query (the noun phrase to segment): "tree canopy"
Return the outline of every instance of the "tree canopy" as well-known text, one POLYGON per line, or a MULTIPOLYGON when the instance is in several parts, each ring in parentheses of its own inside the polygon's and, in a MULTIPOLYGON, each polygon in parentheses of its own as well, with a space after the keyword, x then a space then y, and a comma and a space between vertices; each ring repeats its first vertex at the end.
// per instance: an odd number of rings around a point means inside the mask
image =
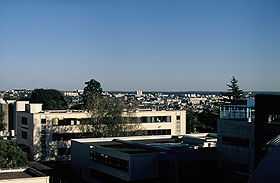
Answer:
POLYGON ((0 139, 0 168, 13 168, 22 167, 26 165, 27 163, 27 159, 23 151, 13 142, 8 140, 4 140, 0 139))
POLYGON ((85 82, 85 87, 82 96, 82 101, 85 108, 85 109, 90 108, 91 108, 91 106, 87 106, 92 104, 93 100, 95 100, 95 98, 97 98, 101 96, 103 90, 102 89, 100 82, 97 81, 93 79, 92 79, 89 81, 85 82))
POLYGON ((229 87, 228 90, 230 92, 230 96, 231 96, 233 100, 237 100, 242 98, 243 94, 243 91, 239 88, 238 81, 233 75, 231 82, 226 85, 229 87))
POLYGON ((188 129, 187 129, 189 133, 195 132, 196 134, 197 132, 204 133, 217 133, 217 121, 219 117, 218 113, 216 111, 205 109, 204 108, 202 112, 195 112, 190 108, 188 108, 187 111, 187 118, 186 120, 189 125, 188 129))
POLYGON ((54 89, 35 89, 32 93, 30 98, 30 102, 37 103, 42 103, 43 105, 43 109, 46 110, 65 109, 67 109, 67 103, 64 98, 63 94, 59 91, 54 89))
POLYGON ((90 124, 85 130, 92 133, 94 137, 122 136, 126 136, 128 132, 136 126, 128 122, 129 117, 125 119, 121 116, 124 109, 124 104, 118 99, 112 96, 102 95, 102 91, 101 84, 97 81, 93 79, 85 83, 86 87, 84 88, 83 99, 85 109, 89 111, 91 115, 90 124))

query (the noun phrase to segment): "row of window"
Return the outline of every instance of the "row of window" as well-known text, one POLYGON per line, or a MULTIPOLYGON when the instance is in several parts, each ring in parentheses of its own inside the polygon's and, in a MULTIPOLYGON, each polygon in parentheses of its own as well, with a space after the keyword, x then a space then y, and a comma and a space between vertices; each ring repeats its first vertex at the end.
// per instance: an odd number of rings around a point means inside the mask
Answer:
POLYGON ((119 158, 112 157, 108 155, 91 150, 90 153, 90 159, 94 161, 108 166, 114 168, 124 171, 128 171, 129 164, 128 160, 119 159, 119 158))
MULTIPOLYGON (((123 120, 134 123, 154 123, 167 122, 171 122, 171 116, 148 116, 144 117, 124 117, 123 120)), ((72 118, 60 120, 56 118, 55 118, 51 120, 53 126, 54 125, 59 125, 57 126, 64 125, 73 125, 88 124, 92 121, 91 120, 86 118, 82 119, 72 119, 72 118)), ((42 119, 41 122, 42 124, 46 124, 46 119, 42 119)), ((178 121, 179 121, 181 116, 177 114, 176 119, 178 121)), ((104 120, 106 120, 105 118, 104 120)), ((27 122, 27 119, 26 120, 27 122)))
POLYGON ((145 123, 151 123, 166 122, 171 122, 171 116, 152 116, 150 117, 142 117, 140 118, 140 122, 145 123))
POLYGON ((141 131, 142 135, 171 135, 171 130, 169 129, 162 129, 160 130, 143 130, 141 131))

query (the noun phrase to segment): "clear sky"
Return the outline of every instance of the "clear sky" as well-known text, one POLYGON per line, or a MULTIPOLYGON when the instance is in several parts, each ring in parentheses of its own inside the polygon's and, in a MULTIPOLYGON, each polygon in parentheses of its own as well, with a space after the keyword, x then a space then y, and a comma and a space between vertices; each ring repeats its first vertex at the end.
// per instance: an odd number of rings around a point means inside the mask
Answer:
POLYGON ((280 0, 274 0, 158 0, 51 0, 47 1, 39 0, 0 0, 0 89, 17 88, 46 88, 69 89, 83 88, 83 82, 93 78, 100 81, 106 90, 133 90, 137 89, 152 90, 226 90, 226 82, 230 80, 233 75, 238 79, 242 88, 248 90, 257 90, 280 91, 280 0))

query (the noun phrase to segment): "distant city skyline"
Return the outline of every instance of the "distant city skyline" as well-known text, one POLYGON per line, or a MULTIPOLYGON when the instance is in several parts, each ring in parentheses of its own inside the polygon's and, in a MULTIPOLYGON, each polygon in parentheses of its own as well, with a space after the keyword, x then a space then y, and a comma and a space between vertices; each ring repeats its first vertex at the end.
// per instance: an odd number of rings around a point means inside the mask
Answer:
POLYGON ((280 1, 274 0, 231 0, 226 1, 218 0, 209 1, 205 0, 193 1, 145 0, 141 1, 133 0, 82 1, 74 0, 43 1, 27 0, 2 0, 0 6, 0 89, 25 88, 53 88, 63 90, 82 89, 86 80, 95 79, 101 82, 104 90, 130 91, 140 89, 147 91, 227 91, 226 85, 234 75, 239 80, 240 88, 251 91, 280 91, 279 77, 280 57, 280 1))

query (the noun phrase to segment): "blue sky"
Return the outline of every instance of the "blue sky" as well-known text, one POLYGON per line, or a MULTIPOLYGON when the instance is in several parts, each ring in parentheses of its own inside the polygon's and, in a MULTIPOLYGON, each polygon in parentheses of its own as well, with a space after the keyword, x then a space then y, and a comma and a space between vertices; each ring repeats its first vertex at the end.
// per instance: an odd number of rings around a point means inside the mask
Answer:
POLYGON ((156 0, 51 0, 47 1, 39 0, 35 1, 21 0, 0 0, 0 88, 4 89, 13 88, 46 88, 69 89, 82 88, 84 82, 92 78, 100 81, 106 90, 133 90, 137 89, 154 90, 226 90, 226 82, 230 80, 233 74, 238 79, 242 88, 246 90, 257 90, 280 91, 280 85, 280 1, 276 0, 184 0, 180 1, 156 0))

